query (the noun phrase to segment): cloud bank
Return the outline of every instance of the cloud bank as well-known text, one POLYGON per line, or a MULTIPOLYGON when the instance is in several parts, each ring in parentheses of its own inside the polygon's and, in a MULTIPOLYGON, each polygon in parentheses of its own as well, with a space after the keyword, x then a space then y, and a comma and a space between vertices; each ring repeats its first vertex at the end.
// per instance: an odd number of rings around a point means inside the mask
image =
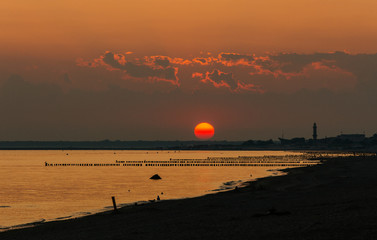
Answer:
POLYGON ((26 65, 19 64, 12 68, 0 66, 0 108, 3 118, 0 126, 1 140, 98 140, 105 139, 138 140, 189 140, 195 138, 191 129, 199 122, 204 121, 212 123, 216 129, 216 140, 237 140, 278 138, 283 130, 286 137, 310 137, 312 122, 318 122, 320 137, 337 135, 341 132, 374 134, 377 130, 376 124, 377 116, 375 109, 377 102, 377 54, 351 54, 343 52, 306 54, 284 53, 272 55, 258 56, 251 54, 231 53, 209 54, 185 58, 161 55, 139 56, 134 53, 117 53, 108 51, 92 59, 79 59, 70 65, 32 61, 26 65))
MULTIPOLYGON (((15 75, 5 81, 0 87, 0 110, 3 116, 0 128, 1 133, 0 140, 100 140, 104 139, 137 140, 187 140, 194 139, 193 130, 197 122, 208 121, 216 127, 216 140, 277 139, 283 130, 286 137, 310 137, 312 123, 317 121, 319 137, 338 135, 341 132, 354 133, 366 131, 369 136, 377 131, 376 125, 377 115, 375 109, 377 98, 376 92, 334 92, 327 90, 302 90, 291 94, 247 92, 237 93, 223 90, 220 95, 217 91, 188 93, 177 89, 168 93, 145 93, 132 91, 114 86, 102 91, 76 90, 65 91, 57 85, 44 83, 31 83, 19 76, 15 75)), ((215 76, 220 72, 214 71, 215 76)))
POLYGON ((376 67, 377 59, 376 54, 351 54, 343 52, 306 54, 284 53, 272 55, 258 56, 251 54, 229 53, 221 53, 216 56, 209 55, 200 57, 189 58, 189 59, 165 56, 145 56, 141 58, 130 58, 128 54, 108 52, 96 59, 90 60, 78 60, 78 66, 93 68, 105 68, 110 72, 116 70, 124 72, 123 79, 132 79, 147 82, 166 82, 184 90, 193 91, 200 90, 204 84, 215 89, 226 89, 232 93, 253 92, 265 93, 270 92, 291 93, 306 89, 311 90, 326 89, 332 91, 351 91, 358 87, 363 87, 377 86, 374 80, 377 75, 376 67))

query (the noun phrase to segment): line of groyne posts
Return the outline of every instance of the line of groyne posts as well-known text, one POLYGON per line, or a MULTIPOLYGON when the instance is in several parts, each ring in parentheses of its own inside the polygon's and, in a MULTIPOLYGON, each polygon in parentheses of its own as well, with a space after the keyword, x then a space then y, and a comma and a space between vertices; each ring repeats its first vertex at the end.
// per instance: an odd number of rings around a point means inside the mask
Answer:
MULTIPOLYGON (((258 167, 302 167, 315 165, 321 163, 321 160, 311 160, 323 157, 351 156, 356 154, 348 153, 308 153, 303 155, 266 156, 249 156, 227 157, 209 157, 205 159, 171 159, 167 161, 148 160, 140 161, 120 161, 116 160, 115 163, 51 163, 45 162, 45 167, 122 167, 120 166, 127 167, 198 167, 202 166, 217 167, 258 167)), ((369 155, 376 156, 376 153, 358 153, 356 155, 369 156, 369 155)))
POLYGON ((159 161, 137 161, 139 162, 132 161, 132 163, 122 161, 118 161, 115 163, 51 163, 45 162, 45 167, 122 167, 120 166, 127 167, 199 167, 203 166, 214 167, 245 167, 249 166, 256 167, 273 167, 277 166, 286 167, 295 166, 295 167, 316 165, 320 162, 316 161, 308 161, 286 162, 255 162, 223 161, 203 162, 187 161, 181 162, 159 161))

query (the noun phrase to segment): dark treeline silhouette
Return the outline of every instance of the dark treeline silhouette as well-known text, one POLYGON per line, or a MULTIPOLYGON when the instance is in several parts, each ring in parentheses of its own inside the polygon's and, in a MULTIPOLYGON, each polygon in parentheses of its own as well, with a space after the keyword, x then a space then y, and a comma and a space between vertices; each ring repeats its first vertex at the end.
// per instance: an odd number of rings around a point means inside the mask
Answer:
POLYGON ((166 150, 170 149, 174 150, 187 149, 204 149, 213 148, 215 149, 224 147, 227 148, 232 148, 240 146, 243 142, 239 141, 123 141, 117 140, 113 141, 109 140, 105 140, 101 141, 0 141, 0 149, 16 150, 20 149, 31 150, 46 149, 63 150, 70 150, 101 149, 105 150, 108 149, 119 150, 123 149, 128 150, 142 150, 147 149, 166 150))
POLYGON ((336 150, 366 150, 377 151, 377 133, 369 138, 362 134, 342 134, 335 137, 328 137, 320 139, 306 139, 302 137, 298 137, 290 139, 279 138, 279 141, 269 140, 228 141, 118 141, 105 140, 101 141, 0 141, 0 150, 87 150, 91 149, 96 150, 262 150, 266 149, 269 150, 311 149, 336 150))
POLYGON ((365 134, 341 134, 335 137, 318 138, 317 129, 317 124, 314 123, 312 129, 313 133, 311 139, 306 139, 302 137, 296 137, 291 139, 279 138, 279 141, 267 140, 249 140, 244 142, 238 141, 161 141, 122 141, 118 140, 114 141, 109 140, 97 141, 4 141, 0 142, 0 149, 45 149, 68 150, 83 150, 87 149, 110 150, 187 150, 264 150, 262 149, 273 150, 315 149, 332 150, 365 150, 377 152, 377 133, 370 137, 366 137, 365 134))

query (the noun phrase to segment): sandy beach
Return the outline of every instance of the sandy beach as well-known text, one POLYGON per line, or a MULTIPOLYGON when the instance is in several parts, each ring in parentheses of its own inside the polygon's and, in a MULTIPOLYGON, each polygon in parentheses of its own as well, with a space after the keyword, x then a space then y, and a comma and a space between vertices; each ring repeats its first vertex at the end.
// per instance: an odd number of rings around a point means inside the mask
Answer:
POLYGON ((325 160, 324 164, 306 168, 286 169, 287 175, 261 179, 243 188, 190 199, 162 201, 138 206, 127 207, 120 209, 118 214, 107 212, 81 218, 63 221, 46 223, 30 228, 18 229, 0 233, 0 239, 145 239, 377 239, 377 157, 368 157, 358 156, 325 160))

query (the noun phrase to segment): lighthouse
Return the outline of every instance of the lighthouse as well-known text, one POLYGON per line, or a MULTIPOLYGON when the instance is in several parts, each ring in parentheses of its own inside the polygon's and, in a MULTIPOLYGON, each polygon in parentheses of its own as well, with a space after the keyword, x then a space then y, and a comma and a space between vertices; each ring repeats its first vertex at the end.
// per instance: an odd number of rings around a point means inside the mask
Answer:
POLYGON ((313 125, 313 133, 312 137, 313 135, 313 140, 316 141, 317 139, 317 126, 315 122, 313 125))

